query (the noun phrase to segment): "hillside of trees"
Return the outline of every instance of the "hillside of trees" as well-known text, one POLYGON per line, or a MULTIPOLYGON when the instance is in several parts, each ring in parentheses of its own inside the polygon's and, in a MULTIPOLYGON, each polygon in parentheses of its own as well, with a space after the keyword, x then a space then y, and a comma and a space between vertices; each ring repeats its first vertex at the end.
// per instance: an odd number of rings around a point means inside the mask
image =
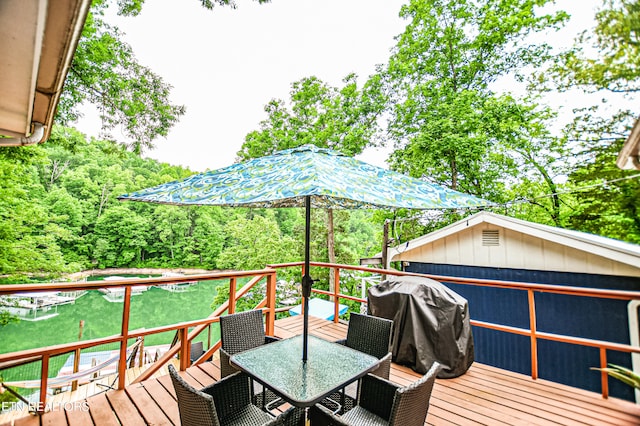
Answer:
MULTIPOLYGON (((303 211, 299 209, 241 209, 200 206, 188 207, 117 201, 117 196, 143 188, 185 177, 193 173, 186 169, 143 158, 110 141, 88 140, 74 129, 57 127, 47 144, 22 148, 0 148, 0 213, 2 217, 0 243, 0 274, 6 275, 29 273, 46 276, 92 268, 133 267, 227 269, 259 269, 270 263, 302 260, 303 211)), ((375 241, 376 231, 369 212, 353 212, 349 214, 337 213, 338 245, 338 260, 350 264, 362 256, 379 250, 379 242, 375 241)), ((322 258, 327 244, 317 243, 313 247, 314 258, 322 258)), ((322 241, 322 226, 312 232, 322 241)))

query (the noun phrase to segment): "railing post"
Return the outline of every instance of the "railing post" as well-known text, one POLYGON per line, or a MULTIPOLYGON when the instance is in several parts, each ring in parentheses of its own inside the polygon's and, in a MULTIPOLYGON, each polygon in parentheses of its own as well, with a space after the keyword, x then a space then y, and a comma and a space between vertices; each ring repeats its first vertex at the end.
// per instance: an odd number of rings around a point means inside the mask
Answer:
POLYGON ((190 357, 190 347, 188 339, 188 327, 184 327, 179 330, 180 336, 180 345, 181 343, 180 352, 180 370, 185 371, 189 367, 190 357))
POLYGON ((236 290, 237 284, 236 279, 237 278, 234 277, 230 278, 229 291, 229 304, 228 313, 231 314, 235 313, 236 303, 236 290))
MULTIPOLYGON (((609 395, 608 388, 608 375, 605 371, 601 371, 601 383, 602 397, 607 399, 609 395)), ((600 346, 600 368, 605 369, 607 366, 607 361, 606 348, 600 346)))
POLYGON ((275 327, 274 325, 275 321, 276 292, 276 291, 276 270, 266 276, 267 283, 266 290, 266 296, 267 308, 268 308, 266 316, 266 334, 272 336, 274 335, 275 327))
POLYGON ((121 333, 122 339, 120 343, 120 354, 118 366, 118 389, 124 389, 126 382, 127 356, 127 349, 130 313, 131 297, 132 287, 129 285, 125 287, 123 303, 123 311, 121 329, 121 333))
POLYGON ((138 349, 139 353, 139 367, 141 367, 145 364, 144 353, 145 348, 144 347, 144 336, 141 337, 141 342, 138 349))
POLYGON ((537 346, 537 334, 535 303, 535 295, 533 289, 527 290, 528 294, 529 315, 530 319, 530 330, 531 352, 531 371, 532 379, 538 379, 538 369, 537 346))
POLYGON ((334 323, 339 323, 339 302, 340 302, 339 298, 340 290, 339 292, 340 284, 340 269, 336 267, 333 269, 334 275, 334 290, 333 294, 334 306, 334 323))
POLYGON ((48 382, 49 358, 49 354, 45 353, 42 357, 41 372, 41 380, 40 393, 39 404, 37 408, 38 413, 44 413, 46 406, 46 402, 48 382))
MULTIPOLYGON (((77 373, 79 370, 81 351, 79 348, 75 350, 74 357, 73 369, 73 373, 77 373)), ((72 383, 72 387, 71 389, 72 391, 76 391, 78 387, 78 380, 74 380, 72 383)))

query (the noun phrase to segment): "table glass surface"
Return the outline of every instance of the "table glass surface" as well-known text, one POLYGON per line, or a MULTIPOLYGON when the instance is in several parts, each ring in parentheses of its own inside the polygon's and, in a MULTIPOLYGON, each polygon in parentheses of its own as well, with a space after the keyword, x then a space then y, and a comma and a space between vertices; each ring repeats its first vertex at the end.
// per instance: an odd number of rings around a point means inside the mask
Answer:
POLYGON ((230 363, 273 390, 291 403, 298 406, 310 406, 318 402, 335 390, 340 388, 377 368, 379 359, 336 343, 331 342, 312 336, 308 336, 308 358, 306 362, 302 362, 302 352, 303 336, 295 337, 268 344, 231 356, 230 363))

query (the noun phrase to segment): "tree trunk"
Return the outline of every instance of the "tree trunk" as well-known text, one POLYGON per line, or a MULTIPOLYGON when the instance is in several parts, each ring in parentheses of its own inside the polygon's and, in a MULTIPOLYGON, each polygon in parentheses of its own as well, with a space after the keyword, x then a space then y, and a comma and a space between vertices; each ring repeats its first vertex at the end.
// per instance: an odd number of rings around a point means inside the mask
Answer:
POLYGON ((107 183, 105 183, 102 187, 102 188, 99 205, 99 209, 97 217, 99 218, 101 215, 104 205, 107 203, 110 191, 107 187, 107 183))

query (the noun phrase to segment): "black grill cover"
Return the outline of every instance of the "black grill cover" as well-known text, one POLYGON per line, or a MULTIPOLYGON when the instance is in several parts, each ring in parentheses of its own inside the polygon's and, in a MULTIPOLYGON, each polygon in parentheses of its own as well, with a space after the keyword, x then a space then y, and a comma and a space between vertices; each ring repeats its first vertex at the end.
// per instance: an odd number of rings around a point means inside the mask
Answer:
POLYGON ((427 278, 406 276, 391 278, 369 289, 368 311, 372 315, 393 320, 392 350, 394 362, 408 366, 418 373, 425 374, 435 360, 444 366, 438 375, 439 378, 452 378, 464 374, 474 361, 474 346, 469 317, 467 300, 438 282, 427 278))

